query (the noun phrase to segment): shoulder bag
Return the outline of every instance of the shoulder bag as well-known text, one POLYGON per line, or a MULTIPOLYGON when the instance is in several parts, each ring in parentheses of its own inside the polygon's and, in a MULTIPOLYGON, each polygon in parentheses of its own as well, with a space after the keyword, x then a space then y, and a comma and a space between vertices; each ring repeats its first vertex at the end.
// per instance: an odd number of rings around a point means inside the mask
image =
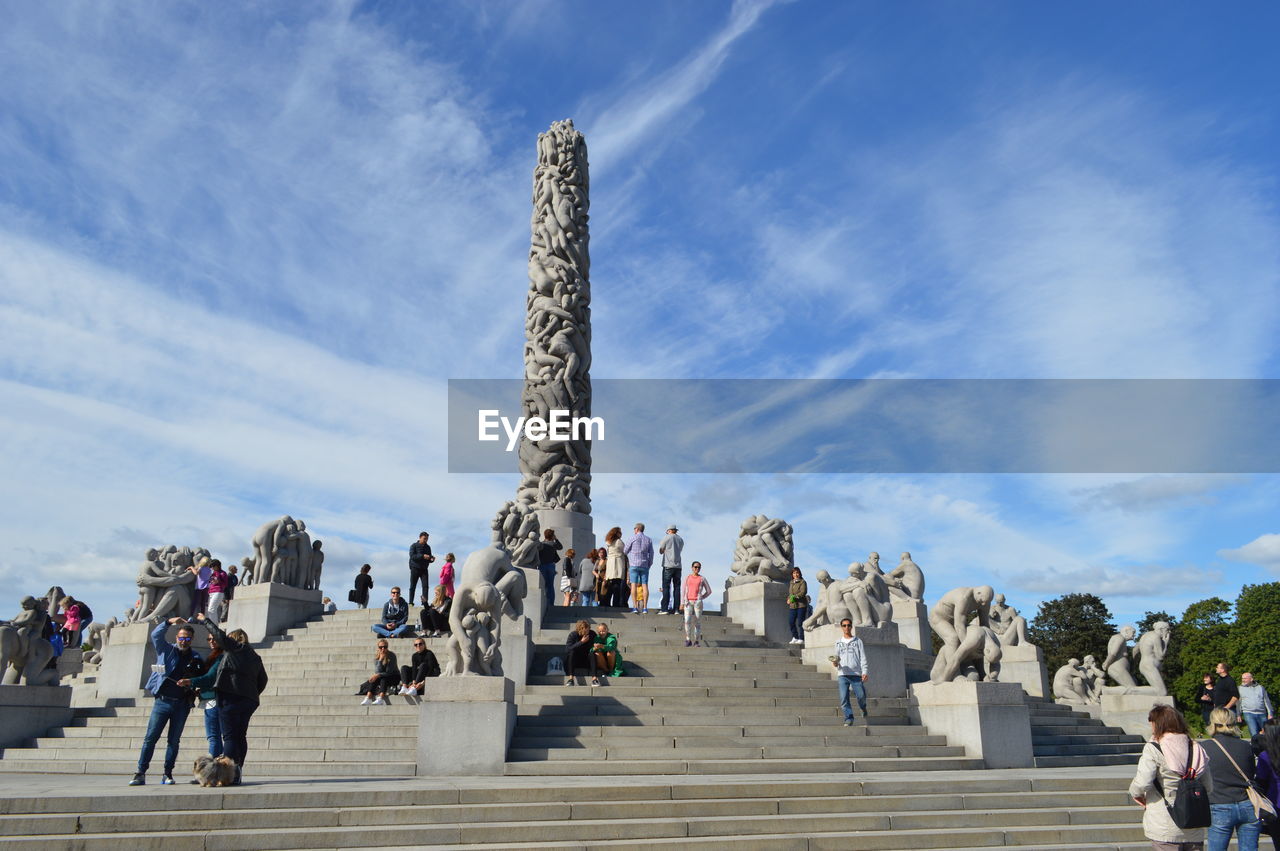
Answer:
POLYGON ((1223 745, 1215 739, 1211 739, 1219 748, 1244 780, 1246 793, 1255 813, 1255 817, 1261 820, 1263 825, 1270 826, 1276 824, 1278 818, 1276 808, 1266 796, 1257 790, 1252 781, 1245 773, 1223 745))
MULTIPOLYGON (((1189 743, 1187 764, 1180 776, 1180 781, 1173 804, 1165 803, 1171 819, 1180 829, 1206 828, 1212 824, 1211 811, 1207 792, 1194 771, 1194 749, 1196 742, 1189 743)), ((1163 797, 1163 789, 1159 781, 1159 771, 1155 779, 1163 797)), ((1157 741, 1157 746, 1163 757, 1163 750, 1157 741)))

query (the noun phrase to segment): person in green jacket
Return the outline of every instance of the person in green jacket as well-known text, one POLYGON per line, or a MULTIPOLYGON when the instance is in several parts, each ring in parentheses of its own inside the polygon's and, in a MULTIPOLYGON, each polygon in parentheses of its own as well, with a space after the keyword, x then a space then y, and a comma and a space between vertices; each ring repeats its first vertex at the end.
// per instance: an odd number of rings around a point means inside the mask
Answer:
POLYGON ((611 633, 607 624, 599 623, 597 629, 597 633, 592 650, 596 654, 597 668, 606 672, 608 676, 616 677, 624 675, 623 659, 618 647, 616 634, 611 633))

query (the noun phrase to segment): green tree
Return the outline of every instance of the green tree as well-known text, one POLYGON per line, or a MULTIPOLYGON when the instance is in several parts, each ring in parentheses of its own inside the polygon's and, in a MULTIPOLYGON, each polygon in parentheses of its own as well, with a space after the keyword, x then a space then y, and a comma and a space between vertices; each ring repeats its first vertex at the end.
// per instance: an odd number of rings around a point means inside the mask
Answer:
POLYGON ((1280 694, 1280 634, 1280 583, 1272 583, 1244 586, 1235 604, 1235 621, 1231 628, 1227 657, 1236 677, 1245 671, 1252 672, 1256 680, 1268 688, 1268 692, 1280 694))
POLYGON ((1195 704, 1195 695, 1205 673, 1212 672, 1217 662, 1230 660, 1229 642, 1231 625, 1227 619, 1232 607, 1230 603, 1218 596, 1190 604, 1181 618, 1182 645, 1179 654, 1182 672, 1170 682, 1170 691, 1182 711, 1198 726, 1200 721, 1199 709, 1195 704))
POLYGON ((1108 640, 1116 630, 1111 614, 1103 601, 1094 594, 1076 593, 1042 602, 1035 616, 1028 624, 1028 636, 1032 643, 1041 647, 1050 676, 1071 658, 1083 659, 1085 655, 1094 654, 1100 665, 1105 658, 1108 640))

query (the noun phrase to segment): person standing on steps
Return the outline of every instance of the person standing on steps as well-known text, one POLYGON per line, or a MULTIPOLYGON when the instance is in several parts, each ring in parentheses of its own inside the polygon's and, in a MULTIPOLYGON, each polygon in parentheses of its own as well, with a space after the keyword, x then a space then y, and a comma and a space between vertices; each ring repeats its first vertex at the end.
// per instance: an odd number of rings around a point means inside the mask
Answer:
POLYGON ((604 576, 605 586, 605 598, 601 605, 619 608, 626 606, 622 592, 622 586, 624 581, 627 561, 621 537, 621 528, 614 526, 606 534, 606 564, 604 576))
POLYGON ((683 540, 677 533, 679 529, 673 524, 667 528, 667 534, 659 545, 659 552, 662 556, 662 592, 661 603, 658 614, 672 614, 680 607, 682 565, 681 556, 684 544, 683 540))
POLYGON ((268 677, 262 662, 243 629, 237 629, 227 633, 203 615, 197 615, 197 619, 213 637, 222 651, 221 661, 214 674, 194 680, 182 680, 181 685, 203 689, 212 686, 216 694, 217 707, 223 742, 224 755, 236 763, 236 774, 232 785, 241 785, 241 774, 248 750, 247 732, 252 716, 259 707, 261 694, 266 688, 268 677))
POLYGON ((145 785, 145 776, 161 733, 168 727, 168 739, 161 785, 174 785, 172 776, 180 746, 182 734, 192 705, 190 689, 180 683, 204 671, 202 658, 192 648, 194 629, 183 618, 174 617, 157 624, 150 637, 157 659, 144 689, 155 698, 143 741, 136 772, 129 785, 136 786, 145 785), (174 645, 164 640, 168 627, 180 623, 174 645))
POLYGON ((371 565, 363 564, 354 580, 354 586, 349 599, 357 604, 360 609, 367 609, 369 601, 370 592, 374 585, 370 572, 371 565))
POLYGON ((554 529, 546 529, 543 533, 543 539, 538 546, 539 570, 544 588, 544 594, 548 608, 554 605, 555 585, 555 580, 559 555, 562 545, 557 539, 554 529))
POLYGON ((1214 708, 1222 708, 1227 709, 1235 713, 1239 711, 1239 691, 1235 680, 1230 676, 1229 667, 1225 662, 1219 662, 1216 667, 1217 678, 1213 688, 1213 700, 1214 708))
POLYGON ((1241 676, 1241 682, 1238 688, 1240 699, 1239 707, 1244 720, 1248 727, 1251 737, 1258 734, 1268 719, 1274 717, 1274 709, 1265 688, 1254 680, 1252 673, 1244 672, 1241 676))
POLYGON ((410 581, 409 585, 410 591, 407 600, 412 603, 417 584, 420 580, 425 593, 429 585, 429 565, 435 560, 428 542, 429 534, 424 531, 419 534, 417 541, 411 545, 409 553, 410 581))
POLYGON ((712 594, 710 585, 705 578, 701 576, 701 563, 695 560, 691 565, 691 574, 683 581, 683 604, 681 608, 684 616, 685 646, 701 646, 701 617, 704 599, 712 594))
POLYGON ((581 605, 586 606, 591 606, 595 597, 596 583, 597 577, 596 572, 597 550, 592 549, 580 560, 578 568, 578 581, 577 588, 581 605))
POLYGON ((645 524, 637 523, 634 528, 634 535, 623 548, 628 560, 632 593, 632 613, 647 614, 648 584, 649 572, 653 562, 653 547, 652 540, 644 534, 645 524))
POLYGON ((792 637, 789 644, 804 644, 802 625, 807 615, 809 600, 807 592, 807 583, 803 578, 801 567, 792 567, 791 580, 788 591, 787 604, 789 615, 789 627, 792 637))
POLYGON ((865 723, 867 716, 867 700, 865 686, 869 672, 865 649, 860 638, 852 634, 852 620, 846 616, 840 623, 842 635, 835 643, 835 652, 831 659, 833 665, 838 671, 838 684, 840 699, 840 706, 844 715, 844 726, 852 726, 854 722, 854 714, 851 706, 850 693, 854 694, 865 723))

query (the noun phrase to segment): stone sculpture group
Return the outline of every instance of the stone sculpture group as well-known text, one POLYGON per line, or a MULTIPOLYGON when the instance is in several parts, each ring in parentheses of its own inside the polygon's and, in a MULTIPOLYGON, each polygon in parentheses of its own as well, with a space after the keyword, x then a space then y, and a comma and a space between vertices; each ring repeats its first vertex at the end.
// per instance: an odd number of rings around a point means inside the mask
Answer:
POLYGON ((309 590, 319 588, 324 558, 321 540, 311 540, 305 523, 287 515, 263 524, 252 537, 253 556, 242 561, 244 572, 239 584, 249 585, 255 582, 270 582, 309 590))
POLYGON ((202 559, 210 557, 209 550, 202 548, 194 549, 184 546, 169 545, 161 548, 147 549, 137 578, 138 604, 128 613, 127 622, 144 622, 149 620, 188 615, 191 611, 196 576, 190 569, 202 559))
POLYGON ((802 625, 806 632, 827 624, 838 624, 847 616, 855 626, 884 626, 893 619, 893 602, 897 600, 921 602, 924 590, 924 574, 907 553, 902 553, 902 560, 896 569, 886 576, 879 566, 879 553, 871 552, 865 562, 854 562, 848 567, 848 579, 837 581, 826 571, 819 571, 815 577, 821 587, 812 614, 802 625))
POLYGON ((756 582, 788 582, 794 562, 793 530, 791 525, 780 519, 771 519, 762 514, 749 517, 742 523, 735 548, 729 585, 738 585, 756 582))
POLYGON ((1163 675, 1163 663, 1168 651, 1171 628, 1166 621, 1156 621, 1148 631, 1139 636, 1134 625, 1124 625, 1110 637, 1104 662, 1099 668, 1093 655, 1085 656, 1083 661, 1072 658, 1054 674, 1053 691, 1058 702, 1076 704, 1101 704, 1103 694, 1122 694, 1164 696, 1169 694, 1163 675), (1138 672, 1147 684, 1140 684, 1134 676, 1133 661, 1137 659, 1138 672), (1135 645, 1131 648, 1128 643, 1136 639, 1135 645), (1115 685, 1106 685, 1108 677, 1115 685))
POLYGON ((47 598, 28 596, 21 601, 21 612, 7 624, 0 627, 0 683, 7 685, 21 684, 37 686, 44 685, 57 685, 59 673, 48 665, 55 653, 52 643, 42 637, 49 618, 47 598))

